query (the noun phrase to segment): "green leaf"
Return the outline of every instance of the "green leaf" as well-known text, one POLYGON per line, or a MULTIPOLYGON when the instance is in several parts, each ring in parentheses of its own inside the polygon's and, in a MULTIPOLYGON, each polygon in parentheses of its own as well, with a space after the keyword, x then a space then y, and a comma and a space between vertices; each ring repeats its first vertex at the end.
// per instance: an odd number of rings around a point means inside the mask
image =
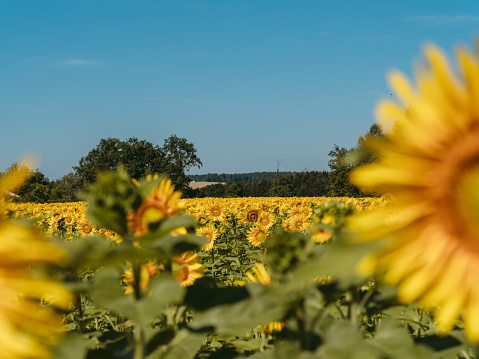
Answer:
POLYGON ((185 304, 198 311, 203 311, 219 305, 232 304, 249 297, 250 295, 245 287, 218 287, 216 282, 212 278, 204 277, 195 281, 195 285, 187 287, 187 292, 185 298, 185 304))
POLYGON ((403 358, 420 359, 432 356, 432 351, 421 345, 415 345, 405 326, 400 323, 400 321, 390 318, 381 318, 377 327, 375 336, 371 341, 372 345, 381 350, 389 358, 403 358))
POLYGON ((283 293, 276 288, 259 285, 250 282, 247 286, 252 296, 235 303, 221 305, 214 307, 196 315, 194 320, 190 323, 190 327, 198 330, 203 329, 214 328, 215 334, 233 334, 244 333, 255 327, 265 325, 273 321, 281 321, 284 317, 297 298, 285 297, 283 293))
POLYGON ((70 334, 65 337, 64 340, 55 346, 53 355, 53 359, 85 359, 87 355, 88 347, 88 341, 81 335, 76 333, 74 334, 70 334))
POLYGON ((359 275, 356 270, 356 266, 362 258, 376 248, 376 243, 357 244, 347 243, 343 240, 339 239, 330 244, 316 247, 313 251, 311 256, 308 260, 303 262, 294 269, 291 274, 291 278, 293 278, 293 286, 295 282, 299 286, 315 277, 330 275, 338 279, 340 287, 345 289, 351 286, 356 286, 364 282, 364 278, 359 275))
POLYGON ((245 358, 266 359, 308 359, 319 358, 312 352, 302 351, 298 342, 281 342, 272 349, 266 350, 263 352, 258 353, 252 356, 251 355, 238 357, 241 358, 245 358))
POLYGON ((381 353, 378 349, 366 344, 358 328, 346 321, 338 321, 334 320, 324 329, 323 336, 324 344, 317 349, 315 353, 322 359, 334 359, 375 358, 379 359, 382 358, 381 353))
POLYGON ((132 294, 124 295, 124 288, 120 286, 120 276, 117 270, 111 269, 105 269, 97 273, 92 285, 91 294, 96 305, 124 315, 139 325, 145 326, 151 323, 164 309, 169 304, 181 302, 185 291, 180 285, 176 279, 165 273, 153 279, 150 283, 148 292, 141 300, 136 300, 132 294))
POLYGON ((241 352, 248 351, 258 351, 262 348, 263 342, 262 338, 254 338, 256 339, 244 340, 235 340, 228 342, 241 352))
POLYGON ((203 333, 198 333, 192 332, 186 329, 182 329, 177 332, 175 336, 168 345, 159 347, 149 355, 145 359, 190 359, 194 358, 206 339, 207 334, 203 333))

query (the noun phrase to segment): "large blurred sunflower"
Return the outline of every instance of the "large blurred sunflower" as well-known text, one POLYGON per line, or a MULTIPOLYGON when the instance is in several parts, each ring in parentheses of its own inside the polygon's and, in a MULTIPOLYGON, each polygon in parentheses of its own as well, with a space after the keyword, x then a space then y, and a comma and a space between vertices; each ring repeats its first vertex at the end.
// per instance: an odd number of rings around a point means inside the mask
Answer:
POLYGON ((130 212, 127 217, 129 231, 136 236, 139 236, 150 232, 150 226, 153 224, 158 222, 167 217, 172 216, 184 210, 184 205, 180 200, 182 193, 174 190, 174 185, 171 184, 171 180, 164 178, 157 187, 153 189, 149 195, 145 199, 137 211, 130 212))
POLYGON ((458 76, 451 71, 445 57, 435 46, 430 45, 424 48, 428 66, 420 69, 417 74, 417 86, 413 89, 404 76, 394 71, 388 79, 401 102, 397 103, 390 100, 381 102, 377 109, 377 117, 387 128, 397 118, 397 123, 384 139, 370 145, 379 158, 379 162, 361 168, 352 174, 352 182, 367 190, 393 193, 395 199, 391 205, 375 211, 364 211, 351 219, 349 226, 363 234, 363 240, 373 240, 385 237, 390 239, 390 244, 361 263, 363 270, 384 272, 386 282, 399 286, 400 299, 404 302, 417 301, 427 307, 436 307, 437 324, 440 331, 446 332, 454 326, 456 319, 462 315, 468 337, 475 342, 479 341, 479 288, 477 281, 479 270, 479 61, 477 53, 473 54, 462 48, 456 53, 460 71, 458 76), (411 110, 404 115, 406 106, 411 110))
POLYGON ((8 172, 0 180, 0 334, 0 346, 2 350, 1 358, 45 358, 50 356, 48 345, 61 333, 60 324, 60 317, 49 307, 39 305, 39 299, 43 299, 54 305, 65 308, 71 303, 72 294, 58 284, 45 278, 34 277, 28 269, 33 266, 51 263, 61 264, 66 262, 67 257, 63 250, 46 241, 35 231, 31 227, 23 226, 5 218, 6 206, 9 194, 16 191, 29 174, 21 167, 8 172))
POLYGON ((173 257, 172 262, 172 273, 175 278, 180 282, 180 285, 184 287, 193 285, 196 279, 203 277, 203 273, 206 269, 199 263, 200 257, 196 253, 186 252, 181 255, 176 257, 173 257))

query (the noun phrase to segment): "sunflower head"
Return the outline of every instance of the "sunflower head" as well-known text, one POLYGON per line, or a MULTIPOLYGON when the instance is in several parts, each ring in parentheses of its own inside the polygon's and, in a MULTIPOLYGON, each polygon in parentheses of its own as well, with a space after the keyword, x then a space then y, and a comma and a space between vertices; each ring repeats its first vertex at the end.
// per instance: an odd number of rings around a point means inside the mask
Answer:
POLYGON ((172 273, 175 278, 180 282, 180 285, 184 287, 193 285, 196 279, 203 277, 203 275, 205 268, 199 263, 200 259, 198 255, 190 252, 186 252, 181 255, 173 258, 172 261, 172 273))
POLYGON ((249 209, 245 214, 245 218, 244 218, 246 222, 253 223, 258 219, 259 215, 259 210, 255 209, 249 209))
POLYGON ((129 232, 134 234, 136 237, 147 233, 157 226, 160 221, 167 217, 172 216, 184 210, 184 205, 180 200, 182 193, 177 191, 175 191, 170 179, 164 178, 159 185, 153 188, 143 201, 140 206, 136 211, 132 210, 127 216, 128 226, 129 232))
POLYGON ((389 192, 395 199, 386 207, 370 211, 363 211, 349 221, 350 228, 357 231, 359 240, 372 241, 386 236, 393 240, 390 244, 364 261, 361 268, 384 273, 386 281, 399 285, 399 298, 405 302, 418 301, 427 308, 437 307, 438 328, 442 331, 448 331, 454 324, 456 319, 462 314, 467 335, 473 341, 479 342, 479 289, 475 282, 479 269, 479 56, 462 48, 456 53, 460 69, 458 77, 450 68, 446 58, 439 49, 431 45, 425 48, 427 66, 418 70, 415 87, 405 77, 396 71, 390 74, 389 79, 394 91, 399 96, 399 101, 385 100, 380 103, 376 111, 377 118, 388 132, 385 139, 369 144, 380 161, 360 168, 352 174, 352 180, 355 184, 372 192, 389 192))
POLYGON ((0 216, 4 215, 6 208, 6 204, 11 200, 15 193, 28 178, 31 174, 30 166, 31 168, 33 164, 27 164, 27 162, 33 162, 30 160, 25 160, 18 164, 15 165, 0 178, 0 216))
MULTIPOLYGON (((47 306, 43 306, 39 304, 42 300, 61 308, 67 309, 73 301, 73 295, 57 283, 47 278, 42 277, 37 273, 33 274, 30 269, 40 265, 49 264, 63 265, 69 263, 69 257, 66 252, 45 239, 31 227, 0 217, 0 315, 2 319, 2 334, 0 338, 0 344, 2 348, 2 357, 9 358, 47 358, 52 356, 48 347, 61 333, 61 319, 57 313, 47 306)), ((3 216, 4 206, 9 192, 18 188, 27 177, 26 172, 20 168, 12 171, 0 179, 0 188, 5 191, 0 194, 0 210, 3 216)))
POLYGON ((210 251, 212 250, 214 246, 214 242, 215 242, 217 237, 217 233, 216 229, 213 225, 209 224, 207 226, 201 227, 196 230, 196 234, 199 236, 202 236, 208 239, 208 242, 201 248, 206 251, 210 251))
POLYGON ((256 247, 261 245, 266 239, 268 235, 268 230, 264 227, 257 225, 256 225, 248 231, 247 238, 248 242, 252 244, 252 245, 256 247))

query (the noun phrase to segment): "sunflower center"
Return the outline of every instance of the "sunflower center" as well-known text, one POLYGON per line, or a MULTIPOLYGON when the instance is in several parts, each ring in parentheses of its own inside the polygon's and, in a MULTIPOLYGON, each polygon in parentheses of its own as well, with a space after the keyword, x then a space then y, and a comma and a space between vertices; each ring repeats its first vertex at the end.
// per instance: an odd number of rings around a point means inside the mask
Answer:
POLYGON ((466 240, 479 249, 479 130, 470 132, 451 146, 440 165, 439 169, 434 175, 435 184, 432 188, 438 201, 438 219, 443 227, 454 237, 466 240))
POLYGON ((479 165, 476 166, 467 171, 459 180, 456 199, 458 211, 468 231, 477 238, 479 238, 479 165))
POLYGON ((266 236, 263 232, 259 232, 256 236, 257 240, 262 242, 263 241, 265 240, 266 236))
POLYGON ((163 211, 157 208, 153 207, 150 207, 145 209, 142 215, 142 222, 143 228, 148 228, 148 225, 154 223, 158 222, 164 218, 165 217, 163 211))

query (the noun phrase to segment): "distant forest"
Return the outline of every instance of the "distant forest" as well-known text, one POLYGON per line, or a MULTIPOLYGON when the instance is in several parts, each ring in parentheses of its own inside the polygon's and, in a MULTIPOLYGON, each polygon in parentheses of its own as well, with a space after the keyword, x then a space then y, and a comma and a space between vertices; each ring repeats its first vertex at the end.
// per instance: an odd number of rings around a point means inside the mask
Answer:
MULTIPOLYGON (((232 182, 255 181, 260 181, 264 179, 268 181, 272 180, 276 178, 277 172, 253 172, 251 173, 240 173, 228 174, 224 173, 220 174, 215 173, 211 173, 199 175, 187 175, 191 180, 199 182, 201 181, 210 182, 232 182)), ((288 176, 296 174, 298 172, 278 172, 284 176, 288 176)))
MULTIPOLYGON (((30 176, 16 192, 15 202, 32 202, 36 203, 77 201, 82 198, 77 195, 88 189, 89 185, 94 182, 99 173, 117 170, 119 163, 130 177, 138 179, 152 173, 163 173, 170 177, 176 189, 180 190, 185 198, 204 197, 283 197, 298 196, 361 197, 381 194, 379 193, 365 193, 362 189, 355 186, 349 181, 349 173, 358 166, 376 162, 378 158, 366 146, 369 141, 378 139, 384 136, 381 127, 374 123, 367 133, 359 138, 356 146, 349 149, 335 145, 329 153, 330 159, 328 163, 329 171, 278 172, 263 172, 224 174, 187 175, 186 172, 192 167, 201 167, 202 163, 196 155, 194 145, 186 140, 173 135, 166 139, 162 147, 133 137, 124 141, 114 138, 102 139, 98 145, 79 161, 79 165, 73 167, 74 171, 65 175, 60 179, 51 181, 37 169, 30 170, 30 176), (193 190, 188 184, 191 180, 199 182, 222 182, 193 190)), ((10 171, 21 165, 15 162, 6 172, 10 171)))
POLYGON ((225 182, 225 184, 215 184, 196 189, 192 197, 258 197, 279 196, 283 197, 296 196, 303 196, 307 197, 314 196, 327 196, 329 179, 327 171, 312 171, 308 172, 262 172, 235 174, 213 174, 190 176, 194 181, 221 182, 225 182))

